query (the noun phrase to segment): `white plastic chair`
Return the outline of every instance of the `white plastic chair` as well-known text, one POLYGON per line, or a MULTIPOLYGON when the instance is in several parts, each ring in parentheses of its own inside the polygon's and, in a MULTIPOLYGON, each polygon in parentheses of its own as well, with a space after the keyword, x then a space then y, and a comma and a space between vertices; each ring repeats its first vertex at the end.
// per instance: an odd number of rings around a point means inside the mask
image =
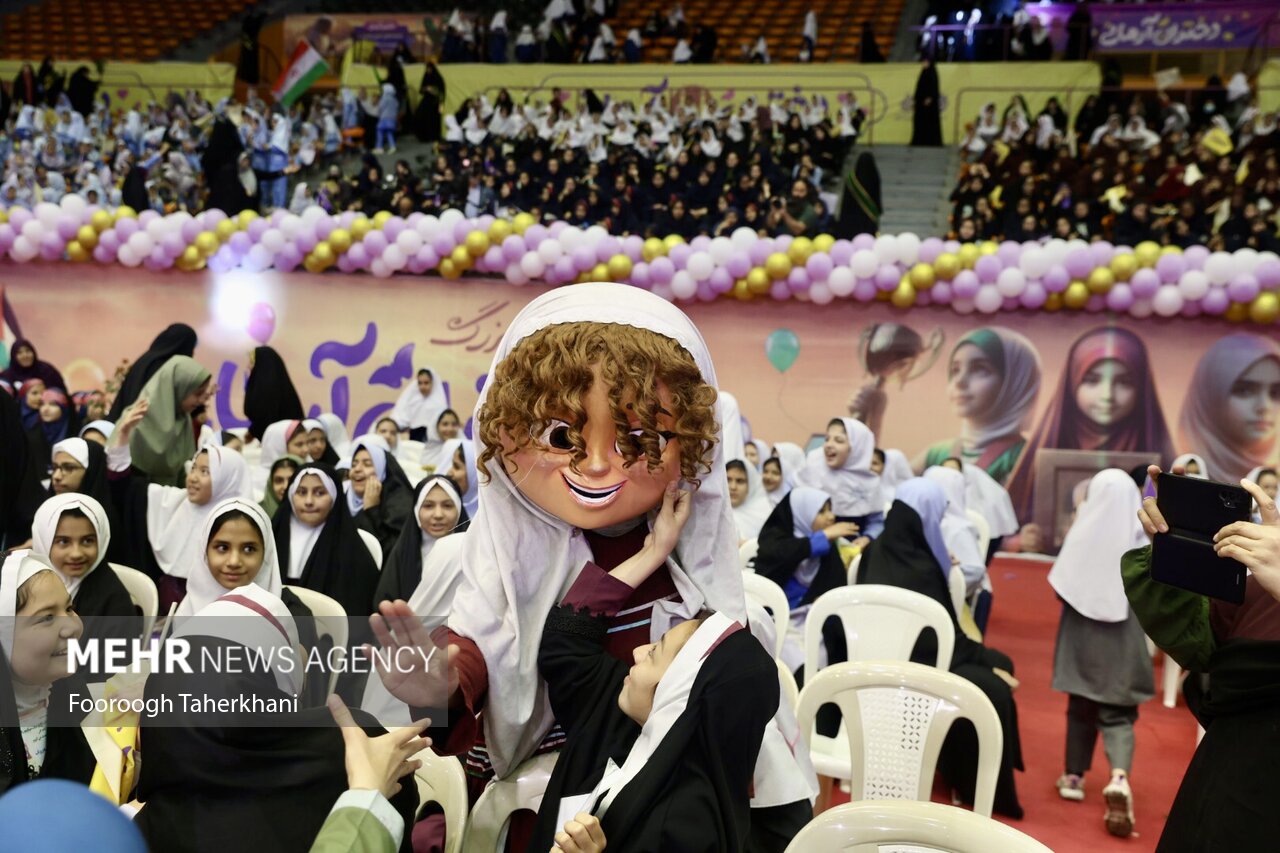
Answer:
POLYGON ((469 853, 502 853, 506 843, 506 831, 511 815, 517 810, 528 809, 536 812, 540 806, 559 753, 546 753, 527 760, 505 779, 491 781, 473 807, 467 826, 464 848, 469 853))
POLYGON ((754 572, 754 562, 759 550, 758 539, 749 539, 740 546, 739 554, 741 567, 746 572, 754 572))
MULTIPOLYGON (((977 733, 979 748, 974 812, 990 817, 1003 748, 1003 737, 999 717, 987 696, 973 683, 943 670, 910 662, 860 662, 835 664, 819 672, 802 688, 797 714, 802 735, 813 750, 815 718, 819 707, 830 702, 839 707, 847 729, 852 801, 902 799, 929 801, 939 752, 954 720, 969 718, 977 733)), ((813 752, 815 770, 825 773, 818 760, 826 754, 813 752)))
POLYGON ((138 570, 115 563, 108 563, 128 592, 133 602, 142 611, 143 627, 141 638, 144 642, 150 637, 158 617, 159 600, 157 587, 150 577, 138 570))
POLYGON ((852 558, 847 569, 847 581, 848 585, 852 586, 857 584, 857 575, 862 555, 861 552, 852 558))
POLYGON ((780 677, 781 700, 788 703, 794 713, 798 705, 800 691, 795 678, 793 674, 782 660, 777 660, 780 677))
POLYGON ((984 516, 972 509, 967 509, 965 513, 977 531, 979 536, 979 552, 985 560, 990 545, 991 537, 991 530, 990 525, 984 516))
POLYGON ((377 569, 381 571, 383 563, 383 557, 381 545, 376 536, 366 530, 358 529, 357 531, 374 560, 377 569))
POLYGON ((780 658, 790 623, 790 610, 786 594, 779 585, 769 579, 754 573, 745 573, 743 577, 744 590, 748 599, 757 603, 771 612, 775 627, 775 658, 780 658))
MULTIPOLYGON (((333 647, 333 659, 336 663, 345 657, 349 634, 348 616, 340 603, 328 596, 305 587, 286 585, 285 588, 293 592, 310 611, 316 622, 317 639, 327 636, 332 637, 333 647)), ((330 674, 328 692, 333 693, 339 676, 340 666, 335 666, 334 671, 330 674)))
POLYGON ((1167 708, 1176 708, 1182 670, 1179 664, 1169 655, 1165 652, 1164 659, 1162 683, 1163 693, 1163 705, 1167 708))
POLYGON ((958 620, 964 608, 967 583, 963 573, 958 566, 952 566, 948 574, 948 583, 950 598, 958 620))
POLYGON ((815 818, 796 835, 786 849, 786 853, 872 853, 887 844, 894 850, 922 848, 950 853, 1052 853, 1051 849, 1017 830, 989 818, 949 805, 903 801, 848 803, 826 811, 815 818))
POLYGON ((419 796, 419 813, 426 803, 434 802, 440 805, 444 813, 446 833, 443 851, 447 853, 458 853, 462 852, 468 819, 468 796, 465 772, 459 760, 452 756, 439 756, 428 747, 414 756, 422 761, 422 765, 415 773, 415 781, 419 796))

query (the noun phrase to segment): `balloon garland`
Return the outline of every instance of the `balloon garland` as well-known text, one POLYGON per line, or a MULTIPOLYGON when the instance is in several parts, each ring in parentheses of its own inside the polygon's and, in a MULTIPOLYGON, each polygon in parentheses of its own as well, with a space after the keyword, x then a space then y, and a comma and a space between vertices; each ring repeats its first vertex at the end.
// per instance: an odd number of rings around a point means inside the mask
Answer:
POLYGON ((944 304, 961 314, 1012 311, 1113 311, 1137 318, 1216 315, 1235 322, 1274 323, 1280 315, 1280 255, 1245 248, 1232 253, 1141 243, 1134 247, 1076 241, 960 243, 906 233, 837 240, 830 236, 763 238, 743 227, 726 237, 616 237, 599 225, 583 229, 559 221, 544 227, 522 212, 509 221, 487 215, 472 219, 451 208, 438 216, 416 213, 404 219, 384 210, 371 217, 353 211, 332 216, 316 205, 297 215, 278 210, 266 219, 249 210, 231 218, 219 210, 163 215, 121 207, 110 213, 69 194, 59 203, 0 211, 0 252, 19 263, 65 260, 161 270, 264 271, 367 271, 383 279, 401 271, 417 275, 433 271, 450 280, 471 271, 502 277, 515 286, 536 282, 561 285, 592 280, 626 282, 676 301, 712 301, 718 298, 800 300, 825 305, 839 299, 861 302, 886 301, 901 309, 944 304))

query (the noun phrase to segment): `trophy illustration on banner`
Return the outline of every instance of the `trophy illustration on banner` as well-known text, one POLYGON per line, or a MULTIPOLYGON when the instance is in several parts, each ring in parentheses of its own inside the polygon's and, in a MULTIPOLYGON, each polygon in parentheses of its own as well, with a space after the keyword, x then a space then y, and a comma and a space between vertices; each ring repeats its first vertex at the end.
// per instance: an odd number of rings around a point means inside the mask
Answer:
POLYGON ((875 435, 879 435, 883 416, 887 406, 887 396, 883 388, 889 379, 896 378, 900 389, 908 381, 919 377, 929 370, 938 358, 946 337, 940 328, 935 328, 926 339, 909 327, 895 323, 881 323, 868 326, 860 336, 857 346, 857 354, 869 379, 855 394, 849 402, 848 409, 851 415, 865 424, 875 435))

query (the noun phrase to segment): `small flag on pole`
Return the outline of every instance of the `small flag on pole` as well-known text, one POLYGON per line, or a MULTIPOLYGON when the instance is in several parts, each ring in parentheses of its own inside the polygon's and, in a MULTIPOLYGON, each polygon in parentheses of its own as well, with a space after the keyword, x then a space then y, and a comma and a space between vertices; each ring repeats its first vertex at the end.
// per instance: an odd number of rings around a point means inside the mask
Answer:
POLYGON ((277 101, 287 108, 293 104, 297 99, 321 77, 328 72, 329 67, 318 51, 305 40, 300 40, 291 57, 288 65, 279 78, 272 91, 277 101))

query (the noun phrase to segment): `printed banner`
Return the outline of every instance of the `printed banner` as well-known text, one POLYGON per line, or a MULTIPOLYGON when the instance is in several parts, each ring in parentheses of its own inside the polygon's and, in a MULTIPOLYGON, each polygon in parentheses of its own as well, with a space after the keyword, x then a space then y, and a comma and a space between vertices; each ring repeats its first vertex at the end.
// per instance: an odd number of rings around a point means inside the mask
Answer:
POLYGON ((1232 49, 1248 49, 1266 35, 1268 26, 1277 13, 1274 4, 1212 4, 1132 5, 1090 4, 1090 11, 1093 21, 1095 49, 1106 52, 1189 51, 1232 49))

